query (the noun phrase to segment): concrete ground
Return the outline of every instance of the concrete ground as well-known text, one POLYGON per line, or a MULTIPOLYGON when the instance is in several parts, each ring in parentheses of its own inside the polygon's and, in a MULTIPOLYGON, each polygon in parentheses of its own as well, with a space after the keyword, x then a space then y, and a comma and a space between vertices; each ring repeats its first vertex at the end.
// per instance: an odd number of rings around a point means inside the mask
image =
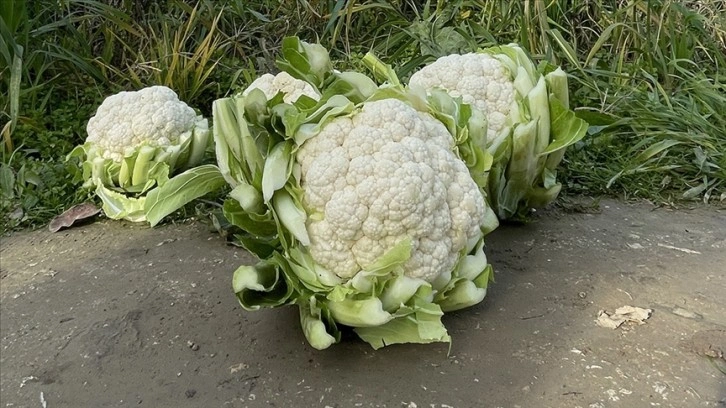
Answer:
POLYGON ((254 262, 245 251, 228 245, 201 223, 169 225, 153 229, 106 221, 58 232, 36 231, 3 238, 0 248, 0 407, 405 407, 409 408, 482 407, 726 407, 726 211, 716 208, 670 209, 605 200, 594 213, 542 212, 529 225, 500 227, 487 241, 490 262, 495 265, 496 280, 483 304, 444 317, 453 344, 397 345, 375 351, 352 335, 327 350, 317 351, 306 345, 294 307, 247 313, 239 307, 231 290, 231 272, 240 264, 254 262), (653 310, 643 324, 626 323, 614 330, 595 324, 600 310, 611 312, 626 305, 653 310))

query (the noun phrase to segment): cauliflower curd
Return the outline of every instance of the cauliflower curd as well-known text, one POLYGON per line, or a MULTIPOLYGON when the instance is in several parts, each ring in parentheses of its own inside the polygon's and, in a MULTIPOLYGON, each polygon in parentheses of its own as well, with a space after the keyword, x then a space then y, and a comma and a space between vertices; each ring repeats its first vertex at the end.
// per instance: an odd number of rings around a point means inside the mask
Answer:
POLYGON ((376 260, 401 240, 408 238, 412 240, 412 255, 403 266, 405 275, 430 282, 453 269, 463 250, 468 250, 480 237, 486 206, 484 199, 466 166, 452 151, 453 139, 441 122, 397 99, 386 99, 363 104, 361 111, 351 116, 341 116, 326 124, 319 134, 302 145, 296 157, 302 168, 301 186, 304 191, 304 201, 314 215, 308 219, 307 227, 311 240, 309 250, 316 262, 343 278, 351 278, 376 260))
POLYGON ((97 110, 96 114, 88 121, 87 130, 88 136, 85 142, 91 142, 101 149, 100 156, 118 162, 122 160, 126 153, 143 145, 154 147, 163 147, 177 144, 191 135, 193 131, 207 131, 207 120, 198 115, 193 108, 181 101, 173 90, 164 86, 152 86, 136 91, 128 92, 126 91, 107 97, 97 110))
POLYGON ((243 96, 247 95, 254 89, 258 89, 262 91, 268 100, 273 98, 279 92, 283 92, 283 102, 290 104, 296 102, 301 96, 305 95, 315 100, 319 100, 320 96, 316 90, 307 82, 295 78, 283 71, 275 75, 267 73, 254 80, 243 92, 243 96))
POLYGON ((445 56, 426 66, 412 75, 409 82, 409 86, 417 86, 425 89, 440 88, 446 91, 453 97, 461 97, 464 103, 472 105, 486 115, 488 122, 488 137, 494 138, 506 128, 506 119, 515 100, 515 91, 509 70, 497 59, 488 54, 480 53, 469 53, 464 55, 454 54, 445 56))

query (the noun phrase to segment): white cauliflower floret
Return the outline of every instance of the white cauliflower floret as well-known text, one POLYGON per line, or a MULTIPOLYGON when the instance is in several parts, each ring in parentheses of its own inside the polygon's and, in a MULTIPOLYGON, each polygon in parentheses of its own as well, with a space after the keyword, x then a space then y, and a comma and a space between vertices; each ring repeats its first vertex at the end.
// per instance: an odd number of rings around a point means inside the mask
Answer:
POLYGON ((308 219, 307 226, 311 242, 309 250, 315 261, 343 278, 350 278, 369 265, 402 240, 410 238, 413 245, 412 255, 403 267, 406 275, 431 282, 440 275, 452 270, 467 242, 480 236, 486 207, 483 196, 469 174, 467 167, 452 151, 453 139, 444 126, 428 114, 419 112, 400 100, 388 99, 365 103, 361 111, 351 116, 341 116, 328 123, 319 134, 305 142, 298 151, 297 159, 301 166, 301 186, 304 191, 304 200, 310 211, 322 215, 308 219))
POLYGON ((507 125, 506 120, 515 99, 514 85, 507 69, 499 60, 487 54, 479 53, 470 53, 462 55, 456 54, 448 55, 440 58, 413 74, 410 79, 409 85, 423 88, 427 90, 438 88, 445 90, 453 97, 461 97, 464 103, 470 104, 486 115, 488 123, 488 137, 492 139, 497 138, 507 125))
POLYGON ((138 91, 123 92, 107 97, 87 124, 87 142, 92 142, 102 151, 101 157, 119 162, 123 159, 125 153, 144 145, 156 147, 173 145, 190 134, 196 126, 207 128, 207 122, 189 106, 178 98, 174 91, 164 86, 151 86, 138 91))
POLYGON ((283 102, 290 104, 296 102, 303 94, 317 101, 320 97, 319 93, 309 83, 295 78, 283 71, 275 75, 267 73, 257 78, 243 91, 242 95, 245 96, 254 89, 258 89, 262 91, 268 100, 273 98, 279 92, 283 92, 283 102))

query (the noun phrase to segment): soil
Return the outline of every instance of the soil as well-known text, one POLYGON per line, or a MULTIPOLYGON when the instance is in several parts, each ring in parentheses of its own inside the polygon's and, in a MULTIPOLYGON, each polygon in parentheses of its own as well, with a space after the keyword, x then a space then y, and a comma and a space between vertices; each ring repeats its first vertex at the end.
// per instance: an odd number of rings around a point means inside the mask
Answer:
POLYGON ((152 229, 117 222, 103 221, 54 233, 46 231, 25 232, 2 239, 0 283, 0 407, 398 407, 415 408, 478 407, 726 407, 726 211, 716 208, 672 209, 604 200, 595 213, 540 212, 529 225, 503 226, 487 239, 487 254, 497 273, 486 300, 477 306, 445 316, 445 323, 454 341, 450 344, 395 345, 376 351, 351 335, 325 351, 316 351, 305 343, 295 307, 247 312, 240 308, 231 290, 231 273, 237 266, 255 262, 244 250, 229 246, 203 223, 168 225, 152 229), (642 324, 628 322, 614 330, 596 325, 597 314, 627 305, 653 310, 642 324))

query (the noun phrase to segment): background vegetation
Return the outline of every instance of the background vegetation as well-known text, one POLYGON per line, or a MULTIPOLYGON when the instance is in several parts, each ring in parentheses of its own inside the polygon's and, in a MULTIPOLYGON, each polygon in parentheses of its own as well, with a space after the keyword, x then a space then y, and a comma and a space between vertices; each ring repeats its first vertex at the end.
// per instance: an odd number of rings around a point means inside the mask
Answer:
POLYGON ((213 100, 243 89, 257 74, 275 70, 274 59, 282 37, 295 34, 309 41, 318 41, 332 50, 340 66, 359 68, 357 58, 370 49, 395 66, 403 78, 421 65, 447 53, 468 51, 498 43, 519 42, 538 60, 547 60, 563 66, 571 76, 572 104, 592 125, 587 137, 568 152, 560 175, 567 195, 615 195, 625 198, 645 198, 666 203, 697 200, 726 205, 726 0, 463 0, 441 1, 388 0, 370 1, 341 0, 6 0, 0 1, 0 124, 2 151, 0 166, 0 214, 3 230, 41 225, 68 206, 85 199, 76 165, 65 161, 65 154, 85 139, 85 124, 106 95, 159 83, 175 89, 183 100, 209 116, 213 100))

